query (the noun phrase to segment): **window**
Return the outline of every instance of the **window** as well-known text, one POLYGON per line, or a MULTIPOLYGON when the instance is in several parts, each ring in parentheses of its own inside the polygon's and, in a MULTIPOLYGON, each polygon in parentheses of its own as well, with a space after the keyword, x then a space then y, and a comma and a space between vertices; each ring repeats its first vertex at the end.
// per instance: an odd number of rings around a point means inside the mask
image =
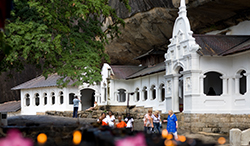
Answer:
POLYGON ((165 100, 165 89, 164 84, 161 84, 159 89, 160 91, 160 100, 163 101, 165 100))
POLYGON ((30 104, 30 97, 29 99, 30 95, 28 94, 25 95, 26 106, 29 106, 30 104))
POLYGON ((63 102, 63 92, 61 92, 63 91, 59 92, 60 100, 60 104, 63 104, 64 100, 63 102))
POLYGON ((51 93, 52 97, 51 99, 52 101, 51 102, 53 106, 55 103, 55 93, 53 92, 51 93))
POLYGON ((73 104, 73 100, 75 95, 74 93, 70 93, 69 96, 69 104, 73 104))
POLYGON ((220 78, 222 75, 222 74, 215 72, 207 72, 209 73, 205 73, 204 84, 204 94, 208 95, 209 96, 220 96, 222 93, 222 79, 220 78))
POLYGON ((126 92, 125 94, 126 90, 124 89, 118 89, 118 102, 125 102, 126 100, 126 92))
POLYGON ((44 105, 47 105, 47 93, 44 93, 44 105))
POLYGON ((140 99, 140 97, 139 88, 136 88, 135 93, 135 97, 136 97, 135 101, 139 101, 140 99))
POLYGON ((154 99, 152 100, 156 99, 156 92, 155 85, 152 85, 151 88, 151 94, 152 98, 150 99, 154 99))
POLYGON ((240 76, 241 74, 241 76, 239 80, 239 90, 240 94, 244 95, 246 92, 246 76, 245 75, 246 71, 245 70, 241 71, 240 76))
POLYGON ((147 87, 144 87, 142 91, 143 91, 143 94, 144 100, 147 100, 147 87))
POLYGON ((35 95, 35 104, 37 107, 40 103, 39 98, 39 94, 37 92, 35 95))

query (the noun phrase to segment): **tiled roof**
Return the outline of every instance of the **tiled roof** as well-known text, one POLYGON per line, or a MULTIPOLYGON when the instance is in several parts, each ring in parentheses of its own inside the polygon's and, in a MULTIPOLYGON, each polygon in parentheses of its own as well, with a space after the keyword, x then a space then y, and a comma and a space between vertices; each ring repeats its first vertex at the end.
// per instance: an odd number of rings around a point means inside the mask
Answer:
POLYGON ((2 104, 0 104, 0 112, 15 112, 21 109, 21 104, 20 100, 18 101, 14 101, 6 102, 2 104))
POLYGON ((242 35, 237 35, 239 36, 233 35, 199 35, 195 34, 192 36, 194 36, 197 43, 202 48, 196 52, 201 55, 218 56, 224 56, 234 54, 240 52, 246 51, 250 49, 250 36, 242 35))
MULTIPOLYGON (((60 76, 56 74, 52 74, 51 76, 50 74, 46 80, 44 76, 40 76, 24 83, 12 88, 11 90, 28 89, 34 88, 49 87, 57 86, 57 80, 60 79, 60 76)), ((74 82, 71 80, 68 84, 68 85, 72 85, 74 82)), ((65 80, 68 78, 63 79, 65 80)))
POLYGON ((136 59, 134 60, 140 59, 147 56, 151 54, 156 55, 161 55, 166 53, 168 51, 164 50, 166 51, 163 50, 157 49, 152 49, 150 50, 144 54, 133 59, 136 59))
POLYGON ((113 79, 125 79, 130 75, 131 75, 145 68, 145 66, 140 66, 124 65, 110 65, 114 73, 112 76, 113 79))
POLYGON ((160 71, 165 71, 165 63, 163 62, 161 63, 160 63, 154 66, 145 68, 140 71, 137 72, 132 75, 129 76, 125 79, 130 79, 143 76, 149 75, 155 73, 162 72, 160 71))

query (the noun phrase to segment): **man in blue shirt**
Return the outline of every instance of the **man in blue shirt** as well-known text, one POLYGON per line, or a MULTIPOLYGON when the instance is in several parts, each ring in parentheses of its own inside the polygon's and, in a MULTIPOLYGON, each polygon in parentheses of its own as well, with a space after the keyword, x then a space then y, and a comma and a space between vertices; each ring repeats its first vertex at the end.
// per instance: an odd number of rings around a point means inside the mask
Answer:
POLYGON ((77 118, 77 114, 79 105, 79 102, 81 102, 81 99, 80 101, 76 95, 75 98, 73 100, 73 108, 74 106, 73 114, 73 118, 77 118))

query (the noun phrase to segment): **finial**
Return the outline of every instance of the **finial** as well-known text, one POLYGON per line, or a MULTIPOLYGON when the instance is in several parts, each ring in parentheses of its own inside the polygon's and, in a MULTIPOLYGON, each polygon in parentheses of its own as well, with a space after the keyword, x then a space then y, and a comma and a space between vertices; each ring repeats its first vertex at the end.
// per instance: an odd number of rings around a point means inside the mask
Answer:
POLYGON ((187 11, 186 13, 186 7, 185 0, 181 0, 180 3, 179 12, 178 12, 180 16, 186 16, 187 11))
POLYGON ((180 7, 185 7, 186 6, 185 1, 186 0, 181 0, 180 5, 180 7))

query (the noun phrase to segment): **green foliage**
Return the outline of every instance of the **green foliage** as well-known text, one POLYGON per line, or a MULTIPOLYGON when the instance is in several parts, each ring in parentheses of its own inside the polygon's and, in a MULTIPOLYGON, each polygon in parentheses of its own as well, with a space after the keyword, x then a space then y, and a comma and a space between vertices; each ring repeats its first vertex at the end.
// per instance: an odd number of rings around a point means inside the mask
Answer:
MULTIPOLYGON (((118 27, 121 23, 124 27, 124 21, 118 17, 115 12, 108 4, 108 0, 36 0, 29 1, 27 0, 14 0, 15 5, 15 9, 12 13, 12 17, 7 24, 5 29, 4 40, 12 49, 6 53, 4 58, 0 64, 0 71, 4 71, 12 69, 22 70, 25 63, 26 64, 34 64, 43 70, 43 74, 46 78, 49 74, 56 73, 62 76, 62 80, 58 80, 58 84, 65 87, 70 80, 74 80, 76 85, 82 84, 84 82, 92 83, 101 81, 100 66, 103 60, 108 60, 108 56, 105 52, 104 44, 108 42, 108 35, 112 39, 119 35, 118 27), (112 18, 113 24, 108 26, 105 31, 102 30, 103 24, 107 17, 112 18)), ((129 10, 128 0, 120 0, 129 10)), ((4 47, 0 46, 0 50, 4 51, 4 47)))

